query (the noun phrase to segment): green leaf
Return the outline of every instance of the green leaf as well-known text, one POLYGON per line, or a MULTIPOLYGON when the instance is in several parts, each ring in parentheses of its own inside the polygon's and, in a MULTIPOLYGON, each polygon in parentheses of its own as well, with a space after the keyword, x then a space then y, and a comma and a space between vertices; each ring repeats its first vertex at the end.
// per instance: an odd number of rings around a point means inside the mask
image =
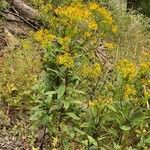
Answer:
POLYGON ((98 141, 100 141, 108 137, 104 136, 99 138, 98 137, 98 141))
POLYGON ((76 127, 74 127, 74 131, 75 131, 81 134, 81 135, 85 135, 86 133, 78 128, 76 127))
POLYGON ((59 106, 58 105, 55 105, 51 106, 50 111, 49 109, 50 112, 59 110, 59 106))
POLYGON ((85 96, 85 92, 80 90, 74 90, 74 92, 80 94, 84 94, 85 96))
POLYGON ((88 137, 90 144, 92 144, 97 147, 98 147, 98 145, 96 141, 93 137, 88 135, 88 137))
POLYGON ((48 96, 47 97, 45 101, 45 103, 50 103, 52 99, 53 94, 54 94, 58 93, 55 91, 52 91, 44 93, 48 96))
POLYGON ((120 128, 125 131, 129 131, 131 128, 132 127, 126 126, 121 126, 120 128))
POLYGON ((48 125, 51 119, 51 117, 49 115, 45 114, 41 119, 42 124, 44 125, 48 125))
POLYGON ((46 70, 54 73, 58 75, 59 75, 59 72, 56 70, 50 68, 46 68, 48 69, 46 70))
POLYGON ((63 100, 62 103, 64 104, 64 108, 67 110, 69 108, 70 104, 70 102, 65 100, 63 100))
POLYGON ((150 136, 144 140, 146 144, 150 144, 150 136))
POLYGON ((57 98, 60 99, 64 94, 66 89, 64 84, 59 87, 57 92, 58 96, 57 98))
POLYGON ((89 126, 90 126, 88 122, 83 123, 80 127, 83 128, 89 128, 89 126))
POLYGON ((50 91, 45 93, 47 95, 52 95, 58 93, 55 91, 50 91))
POLYGON ((69 112, 71 113, 66 113, 67 115, 75 120, 80 120, 80 118, 73 113, 69 112))
POLYGON ((116 108, 112 105, 107 105, 108 108, 114 112, 117 112, 116 108))

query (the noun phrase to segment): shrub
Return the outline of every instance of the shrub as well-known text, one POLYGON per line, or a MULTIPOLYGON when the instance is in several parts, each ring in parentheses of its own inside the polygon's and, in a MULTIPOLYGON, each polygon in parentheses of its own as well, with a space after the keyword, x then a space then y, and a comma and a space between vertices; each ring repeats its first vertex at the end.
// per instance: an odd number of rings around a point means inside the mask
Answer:
POLYGON ((149 146, 149 115, 149 74, 150 64, 146 57, 149 59, 149 53, 144 51, 147 43, 143 41, 145 32, 141 28, 141 23, 134 20, 135 15, 123 14, 121 17, 116 16, 115 12, 112 13, 100 4, 91 2, 73 1, 69 5, 62 2, 62 5, 57 6, 52 3, 44 5, 42 2, 42 7, 48 7, 49 12, 44 8, 44 18, 47 29, 41 29, 34 34, 34 38, 41 46, 45 50, 44 55, 44 62, 43 67, 45 74, 39 83, 33 89, 35 93, 33 97, 36 106, 32 109, 32 114, 31 118, 36 126, 46 128, 51 136, 48 148, 53 149, 57 148, 62 149, 118 149, 145 148, 149 146), (138 43, 138 35, 141 35, 142 40, 138 43), (107 46, 104 50, 101 44, 107 46), (113 15, 116 17, 113 20, 113 15), (131 35, 131 29, 133 33, 131 35))

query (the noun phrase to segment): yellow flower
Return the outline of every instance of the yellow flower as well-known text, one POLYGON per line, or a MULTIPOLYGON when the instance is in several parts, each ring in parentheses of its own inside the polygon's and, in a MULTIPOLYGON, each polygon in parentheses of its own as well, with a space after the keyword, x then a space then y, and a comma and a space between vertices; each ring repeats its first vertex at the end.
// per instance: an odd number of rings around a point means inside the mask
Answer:
POLYGON ((101 67, 99 63, 95 63, 92 68, 91 73, 91 77, 94 77, 92 78, 97 77, 100 75, 101 71, 101 67))
POLYGON ((113 23, 113 19, 110 11, 103 7, 102 7, 98 9, 98 12, 103 16, 104 20, 103 22, 109 24, 107 25, 111 25, 113 23))
POLYGON ((125 98, 129 98, 136 95, 136 91, 133 85, 131 85, 127 84, 126 86, 125 84, 124 90, 125 98))
MULTIPOLYGON (((64 6, 60 6, 54 10, 55 12, 59 17, 59 21, 64 25, 64 24, 72 27, 76 26, 79 30, 79 28, 85 29, 83 28, 88 28, 91 30, 98 30, 99 28, 99 26, 97 26, 101 23, 104 23, 104 25, 111 25, 113 24, 113 20, 111 12, 105 8, 101 6, 96 3, 91 2, 86 4, 81 2, 80 3, 75 2, 77 3, 73 3, 70 5, 64 6), (98 16, 98 15, 102 17, 98 23, 96 20, 96 16, 98 16)), ((113 27, 113 32, 115 32, 116 28, 116 26, 113 27)))
POLYGON ((40 43, 42 47, 45 47, 51 42, 55 39, 55 35, 51 34, 50 34, 48 30, 44 30, 40 29, 42 30, 37 31, 34 35, 35 40, 40 43))
POLYGON ((118 30, 116 25, 113 25, 112 28, 112 32, 114 33, 118 32, 116 31, 118 30))
POLYGON ((124 60, 119 61, 116 67, 118 72, 119 73, 120 73, 123 78, 129 77, 127 78, 132 79, 136 77, 137 73, 136 65, 128 60, 126 59, 122 59, 124 60))
POLYGON ((93 30, 97 30, 98 28, 98 26, 96 22, 94 21, 90 21, 88 24, 89 29, 93 30))
POLYGON ((93 34, 90 32, 85 32, 84 34, 84 38, 87 38, 91 36, 93 34))
POLYGON ((113 49, 116 48, 116 44, 114 43, 109 43, 107 42, 103 45, 109 49, 113 49))
POLYGON ((88 5, 88 6, 90 10, 94 10, 99 8, 99 5, 96 3, 90 2, 88 5))
POLYGON ((65 6, 61 7, 61 6, 56 9, 55 8, 55 13, 60 16, 68 17, 70 20, 81 21, 87 19, 91 14, 91 12, 85 7, 83 6, 85 5, 79 4, 73 4, 69 6, 65 6))
POLYGON ((143 73, 150 73, 150 62, 141 62, 140 67, 140 72, 143 73))
POLYGON ((80 73, 83 77, 96 78, 101 74, 101 67, 99 63, 96 63, 92 65, 85 64, 81 67, 80 72, 80 73))
POLYGON ((31 47, 31 43, 30 43, 27 41, 23 41, 22 45, 23 49, 30 49, 31 47))
POLYGON ((57 63, 61 65, 64 65, 65 67, 69 68, 73 67, 74 63, 74 59, 73 58, 69 53, 67 53, 57 56, 57 63))

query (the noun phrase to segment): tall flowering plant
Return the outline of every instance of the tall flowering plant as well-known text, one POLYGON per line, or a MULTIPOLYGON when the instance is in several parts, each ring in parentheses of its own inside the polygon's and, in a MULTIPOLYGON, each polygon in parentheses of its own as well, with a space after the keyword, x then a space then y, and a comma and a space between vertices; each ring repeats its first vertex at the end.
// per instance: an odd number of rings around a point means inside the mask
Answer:
POLYGON ((34 35, 35 40, 38 42, 45 51, 44 58, 44 62, 43 67, 45 72, 44 83, 42 87, 37 89, 41 89, 36 96, 37 98, 39 94, 38 101, 39 105, 33 109, 34 114, 31 118, 37 121, 41 119, 40 124, 46 126, 50 131, 54 137, 59 139, 59 142, 55 145, 53 145, 54 148, 58 146, 64 146, 65 141, 66 142, 70 143, 71 141, 76 142, 78 141, 82 146, 87 146, 91 144, 97 147, 97 143, 91 135, 83 131, 82 131, 80 127, 82 123, 81 118, 86 118, 83 112, 87 112, 91 105, 91 100, 95 98, 96 95, 94 93, 97 85, 91 83, 97 82, 101 76, 103 70, 101 61, 97 58, 95 50, 99 46, 99 42, 101 38, 107 37, 108 33, 114 34, 117 32, 117 28, 113 20, 111 12, 99 4, 91 2, 87 3, 76 1, 68 5, 59 6, 55 8, 51 5, 50 10, 43 10, 45 13, 48 12, 49 17, 47 17, 48 29, 42 29, 36 32, 34 35), (77 140, 81 140, 81 144, 79 141, 77 140), (67 138, 63 138, 67 136, 67 138), (42 99, 41 97, 42 92, 42 99))

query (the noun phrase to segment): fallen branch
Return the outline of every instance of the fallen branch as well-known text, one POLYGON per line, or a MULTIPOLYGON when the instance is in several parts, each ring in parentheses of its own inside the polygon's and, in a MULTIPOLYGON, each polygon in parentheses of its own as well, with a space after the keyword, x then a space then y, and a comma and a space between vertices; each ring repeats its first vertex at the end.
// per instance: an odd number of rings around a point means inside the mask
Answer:
MULTIPOLYGON (((20 0, 11 0, 11 5, 13 5, 15 9, 19 12, 19 14, 23 15, 30 19, 37 19, 37 18, 39 15, 38 11, 34 9, 26 4, 25 3, 24 1, 20 0)), ((10 0, 9 1, 10 3, 10 0)))
POLYGON ((7 13, 15 16, 19 18, 29 25, 36 30, 38 29, 38 27, 34 25, 27 20, 23 17, 18 14, 19 13, 14 13, 8 10, 4 10, 1 12, 6 13, 7 13))

